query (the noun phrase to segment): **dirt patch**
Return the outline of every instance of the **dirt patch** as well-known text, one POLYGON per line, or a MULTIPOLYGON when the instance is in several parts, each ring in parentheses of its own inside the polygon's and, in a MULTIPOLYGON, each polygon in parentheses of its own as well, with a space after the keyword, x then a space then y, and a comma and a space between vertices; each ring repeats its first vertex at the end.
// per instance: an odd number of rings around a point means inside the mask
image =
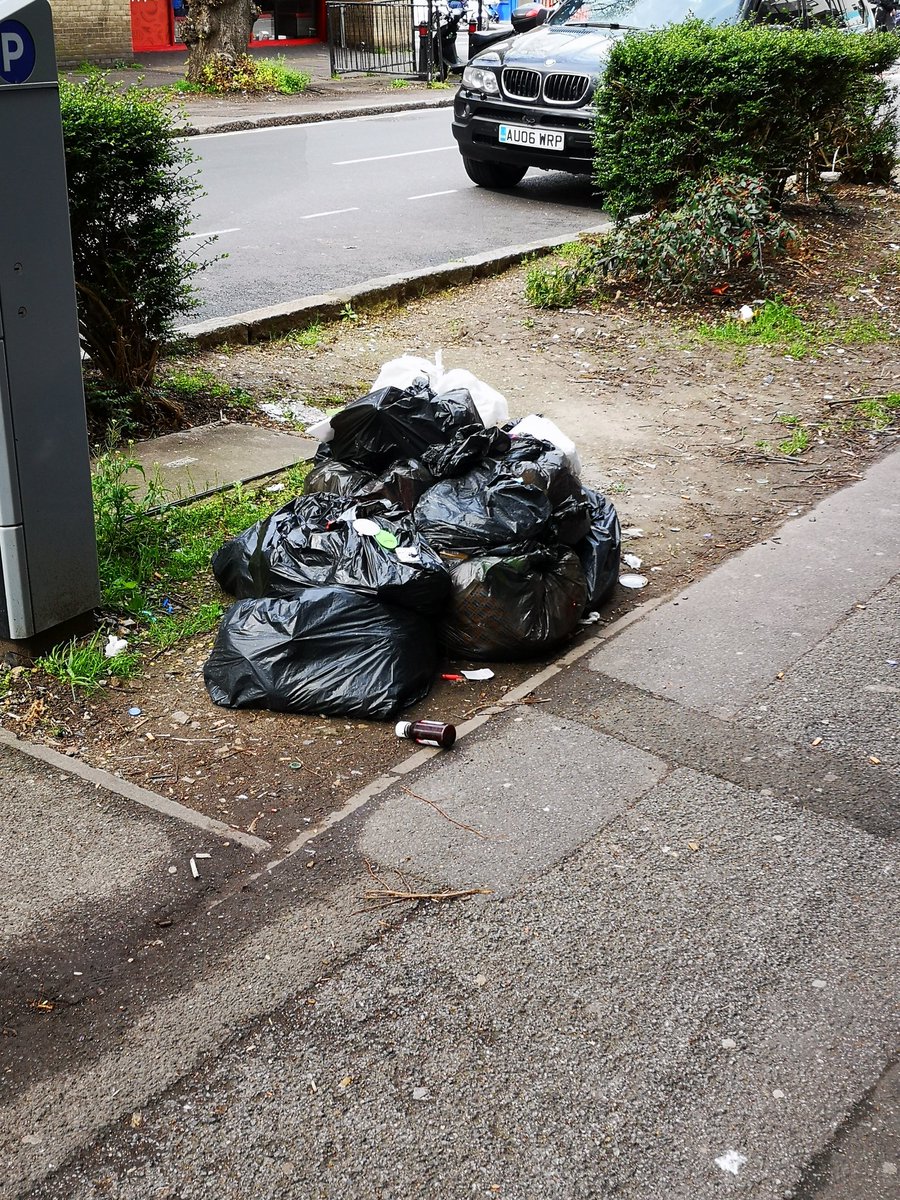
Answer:
MULTIPOLYGON (((896 189, 843 189, 838 213, 809 208, 792 214, 804 227, 803 255, 784 269, 779 289, 816 335, 801 358, 766 344, 735 348, 697 335, 697 320, 719 321, 752 297, 737 286, 692 313, 627 294, 595 307, 559 312, 534 311, 523 302, 523 269, 376 315, 362 315, 325 331, 317 347, 282 342, 199 355, 184 360, 255 396, 288 398, 323 407, 365 393, 383 362, 405 352, 429 355, 441 348, 447 366, 465 366, 506 394, 514 416, 542 411, 578 442, 586 481, 612 496, 624 526, 644 530, 626 541, 625 550, 640 556, 651 583, 643 593, 618 589, 601 617, 604 624, 647 600, 683 587, 737 550, 770 536, 787 517, 800 514, 830 491, 859 478, 868 463, 897 438, 896 419, 884 429, 856 408, 859 398, 900 392, 896 339, 900 317, 900 197, 896 189), (808 447, 792 457, 776 449, 799 429, 806 432, 808 447)), ((3 725, 281 845, 410 751, 389 725, 218 709, 207 699, 201 672, 213 639, 204 635, 148 662, 143 679, 120 687, 111 685, 85 701, 38 673, 17 675, 4 702, 3 725)), ((492 664, 497 678, 477 685, 440 682, 413 714, 457 721, 496 701, 541 664, 492 664)))

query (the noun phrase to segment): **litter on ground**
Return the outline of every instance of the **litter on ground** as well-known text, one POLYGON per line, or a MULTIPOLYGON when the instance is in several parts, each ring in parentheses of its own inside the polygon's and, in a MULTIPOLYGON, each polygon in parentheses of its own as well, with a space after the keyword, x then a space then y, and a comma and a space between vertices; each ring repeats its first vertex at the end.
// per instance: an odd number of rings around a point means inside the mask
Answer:
MULTIPOLYGON (((536 414, 510 423, 506 398, 466 370, 444 370, 439 353, 433 361, 408 355, 384 365, 371 391, 308 430, 321 441, 302 493, 221 547, 211 563, 219 585, 237 601, 223 617, 203 678, 217 705, 384 720, 425 698, 438 674, 441 658, 508 661, 540 656, 571 640, 589 614, 597 613, 618 581, 627 587, 645 587, 647 577, 619 575, 621 536, 616 509, 606 497, 583 484, 576 445, 554 423, 536 414)), ((494 677, 490 668, 460 670, 461 679, 480 681, 494 677)))

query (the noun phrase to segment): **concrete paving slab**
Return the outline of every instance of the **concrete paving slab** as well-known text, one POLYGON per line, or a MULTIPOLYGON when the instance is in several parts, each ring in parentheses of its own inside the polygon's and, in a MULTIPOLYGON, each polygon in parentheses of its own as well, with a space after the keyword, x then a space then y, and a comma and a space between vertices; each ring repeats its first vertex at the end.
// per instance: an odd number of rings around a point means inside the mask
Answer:
MULTIPOLYGON (((316 440, 264 427, 226 422, 189 429, 134 444, 130 451, 145 470, 147 480, 158 476, 167 496, 176 500, 198 496, 241 482, 245 482, 266 476, 312 458, 319 444, 316 440)), ((133 478, 140 488, 146 481, 135 471, 133 478)))
POLYGON ((14 944, 48 922, 52 922, 71 905, 109 901, 132 886, 135 879, 155 875, 161 883, 174 848, 170 836, 158 822, 130 816, 113 800, 33 760, 24 760, 16 751, 0 745, 0 860, 5 864, 0 954, 9 955, 14 944))
POLYGON ((825 499, 813 511, 787 523, 778 535, 741 553, 602 649, 589 663, 592 669, 705 712, 728 719, 752 700, 763 687, 825 637, 857 602, 864 602, 891 581, 900 555, 900 452, 895 452, 869 468, 863 480, 825 499))
POLYGON ((739 716, 754 730, 816 747, 818 754, 839 753, 848 756, 857 766, 870 769, 872 790, 879 789, 879 771, 900 772, 900 577, 849 614, 836 629, 785 671, 784 679, 771 681, 739 716))
POLYGON ((455 888, 482 886, 504 892, 524 878, 533 877, 567 854, 611 820, 662 777, 666 766, 658 759, 579 724, 539 714, 525 706, 493 721, 488 730, 468 739, 449 754, 431 760, 424 769, 403 778, 399 789, 390 792, 366 821, 360 840, 360 851, 375 862, 455 888), (438 804, 446 816, 431 805, 438 804))
POLYGON ((379 939, 276 1017, 254 1023, 195 1075, 142 1111, 140 1127, 110 1134, 89 1160, 54 1177, 33 1193, 34 1200, 94 1200, 96 1179, 118 1200, 134 1200, 198 1185, 223 1200, 247 1196, 400 1197, 447 1200, 495 1194, 517 1199, 717 1200, 726 1195, 785 1198, 884 1070, 897 1029, 891 958, 899 901, 891 881, 900 866, 900 850, 853 829, 692 771, 677 771, 574 855, 502 901, 428 908, 389 938, 379 939))
MULTIPOLYGON (((0 949, 9 970, 16 955, 37 943, 48 952, 55 947, 63 957, 72 950, 76 928, 79 937, 93 926, 126 925, 135 915, 179 903, 255 861, 252 849, 242 845, 222 822, 217 829, 195 827, 166 813, 153 811, 109 790, 99 784, 45 760, 49 752, 35 758, 0 741, 0 862, 5 864, 0 949), (191 876, 190 859, 197 852, 209 854, 197 881, 191 876)), ((82 988, 93 986, 92 972, 85 967, 82 988)))

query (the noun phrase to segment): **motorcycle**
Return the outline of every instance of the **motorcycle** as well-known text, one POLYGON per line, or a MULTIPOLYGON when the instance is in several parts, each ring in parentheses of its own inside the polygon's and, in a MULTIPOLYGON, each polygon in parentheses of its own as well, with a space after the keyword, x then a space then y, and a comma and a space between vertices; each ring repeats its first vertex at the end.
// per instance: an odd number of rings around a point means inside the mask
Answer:
POLYGON ((446 4, 436 5, 433 11, 436 27, 432 45, 433 61, 441 80, 446 80, 449 73, 459 73, 464 65, 460 59, 457 48, 457 35, 460 24, 467 18, 466 5, 449 0, 446 4))

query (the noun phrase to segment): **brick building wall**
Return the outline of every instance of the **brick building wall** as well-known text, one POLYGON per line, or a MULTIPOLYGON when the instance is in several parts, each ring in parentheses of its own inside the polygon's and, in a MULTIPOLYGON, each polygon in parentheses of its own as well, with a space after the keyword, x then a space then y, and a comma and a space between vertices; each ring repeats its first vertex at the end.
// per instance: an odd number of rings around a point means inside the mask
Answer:
POLYGON ((102 65, 121 60, 132 61, 132 46, 130 0, 50 0, 54 26, 58 64, 62 67, 73 66, 86 62, 102 65))

